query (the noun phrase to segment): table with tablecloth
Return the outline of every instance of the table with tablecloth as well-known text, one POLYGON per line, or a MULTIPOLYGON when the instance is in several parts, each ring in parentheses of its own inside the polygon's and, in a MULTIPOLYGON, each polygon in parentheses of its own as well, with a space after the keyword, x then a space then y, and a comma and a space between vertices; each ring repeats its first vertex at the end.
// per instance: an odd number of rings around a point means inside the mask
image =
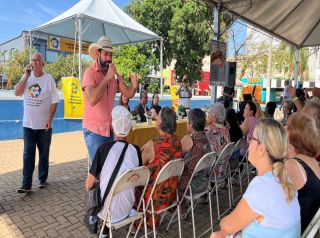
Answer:
MULTIPOLYGON (((138 145, 140 148, 148 141, 158 136, 159 134, 156 128, 156 123, 154 120, 151 125, 147 125, 149 124, 147 122, 143 123, 137 123, 129 134, 126 140, 130 143, 138 145)), ((177 128, 175 134, 179 136, 181 140, 187 133, 187 119, 182 119, 177 121, 177 128)))

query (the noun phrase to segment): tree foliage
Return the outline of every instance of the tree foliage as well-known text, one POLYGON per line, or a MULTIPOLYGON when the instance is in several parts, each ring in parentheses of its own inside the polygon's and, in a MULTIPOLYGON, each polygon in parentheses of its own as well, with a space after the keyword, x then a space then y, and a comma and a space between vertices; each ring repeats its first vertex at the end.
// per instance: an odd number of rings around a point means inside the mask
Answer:
POLYGON ((113 62, 115 63, 118 72, 124 79, 128 79, 131 73, 136 73, 139 79, 141 80, 150 73, 153 65, 157 63, 157 60, 154 55, 148 53, 148 49, 150 49, 147 44, 139 44, 137 45, 124 45, 116 48, 115 52, 113 56, 113 62), (142 52, 141 48, 144 48, 144 52, 142 52))
POLYGON ((21 78, 24 72, 25 68, 29 63, 29 49, 26 49, 22 51, 15 49, 10 52, 9 59, 5 68, 5 72, 7 76, 8 81, 7 85, 7 89, 9 89, 18 82, 21 78))
POLYGON ((152 94, 158 94, 160 92, 159 79, 154 78, 150 80, 150 82, 149 89, 152 94))
MULTIPOLYGON (((46 64, 44 68, 45 71, 52 75, 52 76, 55 80, 58 88, 61 88, 61 78, 63 77, 72 76, 79 77, 78 73, 78 55, 75 55, 74 59, 73 56, 74 55, 70 55, 65 57, 60 55, 56 60, 56 61, 49 63, 46 64), (74 68, 73 65, 73 59, 74 61, 74 68)), ((88 67, 92 63, 88 61, 83 59, 82 62, 82 72, 84 72, 88 67)))
MULTIPOLYGON (((293 79, 294 75, 295 63, 295 48, 283 42, 280 42, 279 44, 274 50, 273 64, 276 70, 283 75, 281 78, 288 79, 293 79)), ((301 80, 308 80, 308 63, 309 53, 307 48, 304 48, 299 50, 299 57, 298 76, 299 74, 301 80)))
MULTIPOLYGON (((168 66, 175 59, 175 67, 177 75, 181 75, 180 80, 183 74, 188 73, 192 81, 201 80, 202 64, 203 57, 210 54, 210 41, 213 35, 211 25, 213 21, 213 8, 207 5, 202 2, 198 1, 168 0, 134 0, 124 9, 130 14, 139 22, 163 38, 164 44, 164 67, 168 66)), ((159 58, 160 43, 158 42, 154 44, 155 53, 159 58)))

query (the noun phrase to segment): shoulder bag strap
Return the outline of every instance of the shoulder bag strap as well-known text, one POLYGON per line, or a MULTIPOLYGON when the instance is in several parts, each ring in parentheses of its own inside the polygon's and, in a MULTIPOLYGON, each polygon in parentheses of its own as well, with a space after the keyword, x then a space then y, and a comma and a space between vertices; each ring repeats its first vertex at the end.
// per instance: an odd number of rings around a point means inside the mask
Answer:
POLYGON ((126 150, 127 150, 128 144, 129 143, 125 142, 125 145, 123 150, 118 161, 114 170, 111 176, 105 191, 104 196, 101 202, 101 206, 103 206, 106 198, 109 193, 112 186, 116 178, 123 161, 126 150))

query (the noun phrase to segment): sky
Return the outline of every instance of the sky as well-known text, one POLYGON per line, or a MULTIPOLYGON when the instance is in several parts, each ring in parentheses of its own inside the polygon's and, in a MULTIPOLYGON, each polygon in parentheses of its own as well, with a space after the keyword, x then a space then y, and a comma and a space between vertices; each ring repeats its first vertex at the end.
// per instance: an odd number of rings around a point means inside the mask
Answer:
MULTIPOLYGON (((17 37, 20 36, 23 30, 29 30, 50 20, 55 17, 59 15, 81 0, 13 0, 0 0, 0 44, 17 37)), ((113 2, 121 8, 127 4, 130 0, 113 0, 113 2)))

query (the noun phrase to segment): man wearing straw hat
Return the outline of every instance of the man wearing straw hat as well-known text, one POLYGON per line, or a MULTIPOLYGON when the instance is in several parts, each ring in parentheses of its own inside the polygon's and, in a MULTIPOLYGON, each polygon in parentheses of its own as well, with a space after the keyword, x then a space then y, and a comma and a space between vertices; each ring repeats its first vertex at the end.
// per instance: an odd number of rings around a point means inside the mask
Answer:
POLYGON ((112 54, 114 50, 112 47, 112 43, 110 37, 102 36, 97 43, 92 43, 89 47, 89 56, 95 61, 85 72, 83 77, 82 88, 84 95, 84 104, 83 127, 84 137, 88 151, 90 161, 92 161, 98 147, 102 144, 109 141, 113 141, 113 136, 111 128, 111 112, 114 106, 115 96, 118 90, 127 97, 130 98, 135 94, 138 84, 136 75, 131 75, 131 86, 129 87, 125 84, 121 76, 117 72, 115 65, 112 62, 112 54))

